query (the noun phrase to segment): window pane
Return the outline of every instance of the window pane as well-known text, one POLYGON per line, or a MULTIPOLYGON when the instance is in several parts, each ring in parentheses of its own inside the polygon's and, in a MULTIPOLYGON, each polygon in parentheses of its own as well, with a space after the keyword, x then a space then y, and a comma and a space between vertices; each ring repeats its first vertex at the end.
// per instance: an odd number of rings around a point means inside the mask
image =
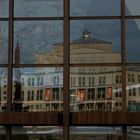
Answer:
POLYGON ((140 15, 140 8, 139 10, 140 1, 138 0, 126 0, 126 15, 140 15))
POLYGON ((118 20, 113 20, 115 21, 109 20, 95 20, 91 21, 87 20, 86 21, 80 20, 82 21, 71 21, 71 31, 70 38, 71 36, 70 57, 70 62, 73 63, 120 63, 121 61, 121 56, 120 52, 121 50, 120 31, 120 21, 118 20))
POLYGON ((14 71, 14 76, 13 81, 14 85, 13 92, 13 102, 12 106, 14 111, 19 112, 37 112, 56 111, 62 111, 63 109, 63 68, 59 67, 55 67, 57 68, 15 68, 14 71))
POLYGON ((116 111, 120 111, 122 108, 122 92, 121 83, 122 85, 121 68, 119 67, 71 67, 70 70, 70 111, 72 112, 85 111, 109 111, 113 112, 116 111))
POLYGON ((4 21, 0 21, 0 64, 6 64, 8 60, 8 23, 4 21))
POLYGON ((85 140, 122 140, 122 128, 118 126, 117 127, 113 126, 115 127, 104 127, 106 126, 100 127, 94 127, 82 126, 78 127, 80 126, 76 126, 74 127, 70 127, 70 140, 84 139, 85 140))
POLYGON ((15 16, 20 16, 31 17, 35 17, 39 16, 43 17, 45 16, 50 17, 50 16, 52 17, 63 16, 63 0, 25 0, 19 1, 21 0, 15 0, 15 8, 14 10, 15 16))
POLYGON ((8 15, 8 0, 0 0, 0 17, 7 17, 8 15))
POLYGON ((126 23, 126 47, 127 61, 130 62, 140 62, 140 54, 139 56, 140 48, 140 38, 139 40, 140 36, 140 20, 136 19, 138 20, 130 19, 132 20, 127 20, 126 23))
POLYGON ((120 0, 105 0, 107 1, 99 0, 70 0, 70 7, 71 5, 70 12, 71 16, 113 16, 120 15, 120 0))
POLYGON ((7 79, 8 75, 7 72, 7 68, 0 68, 0 112, 6 111, 7 109, 7 79))
POLYGON ((139 136, 140 132, 140 126, 128 126, 127 128, 128 136, 128 140, 139 140, 140 138, 140 134, 139 136))
POLYGON ((63 131, 62 127, 56 126, 23 126, 21 127, 12 127, 12 140, 62 140, 63 131))
POLYGON ((4 127, 2 126, 0 126, 0 140, 5 140, 6 138, 6 131, 4 127))
POLYGON ((128 110, 130 112, 140 112, 140 67, 136 66, 131 66, 133 67, 127 67, 127 71, 126 75, 127 74, 126 78, 127 86, 126 88, 127 94, 128 110))
POLYGON ((61 51, 62 53, 63 47, 63 22, 61 21, 29 21, 31 22, 25 21, 17 21, 16 23, 15 21, 14 38, 14 55, 19 58, 17 58, 20 62, 19 61, 15 63, 29 64, 34 63, 38 64, 39 63, 43 64, 44 63, 62 63, 63 59, 62 60, 63 54, 61 53, 60 57, 59 55, 59 51, 61 51), (55 49, 58 53, 58 55, 55 54, 55 49), (58 43, 60 43, 60 45, 55 45, 58 43), (58 46, 60 46, 60 50, 59 50, 58 46), (20 53, 20 58, 19 56, 20 53))

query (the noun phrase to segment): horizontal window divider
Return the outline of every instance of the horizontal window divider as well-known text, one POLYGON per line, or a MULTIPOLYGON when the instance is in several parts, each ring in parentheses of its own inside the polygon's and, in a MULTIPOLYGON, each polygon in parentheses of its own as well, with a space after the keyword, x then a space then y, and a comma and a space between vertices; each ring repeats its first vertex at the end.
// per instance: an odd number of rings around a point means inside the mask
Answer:
POLYGON ((61 125, 62 123, 62 113, 60 112, 1 112, 0 115, 0 125, 4 125, 8 124, 15 125, 56 125, 54 126, 58 125, 61 125))
POLYGON ((8 64, 0 64, 0 68, 3 68, 6 67, 4 68, 8 67, 8 64))
POLYGON ((15 68, 20 67, 63 67, 63 64, 20 64, 16 65, 18 64, 13 64, 14 69, 15 68))
POLYGON ((86 67, 95 66, 122 66, 122 63, 90 63, 84 64, 86 63, 82 63, 78 64, 70 64, 71 67, 83 67, 88 66, 86 67))
POLYGON ((7 17, 2 17, 1 16, 0 21, 8 21, 10 19, 7 17))
POLYGON ((133 16, 125 16, 126 19, 140 19, 140 16, 136 15, 131 15, 133 16))
POLYGON ((65 18, 61 17, 14 17, 14 20, 17 21, 31 21, 44 20, 63 20, 65 18))
POLYGON ((93 20, 100 19, 98 20, 109 19, 121 19, 121 16, 72 16, 71 15, 70 20, 93 20))
POLYGON ((129 66, 140 66, 140 63, 127 63, 124 65, 129 66))
POLYGON ((71 125, 88 125, 86 126, 95 125, 140 125, 140 112, 102 112, 98 111, 100 112, 72 112, 71 115, 71 121, 70 119, 71 125))

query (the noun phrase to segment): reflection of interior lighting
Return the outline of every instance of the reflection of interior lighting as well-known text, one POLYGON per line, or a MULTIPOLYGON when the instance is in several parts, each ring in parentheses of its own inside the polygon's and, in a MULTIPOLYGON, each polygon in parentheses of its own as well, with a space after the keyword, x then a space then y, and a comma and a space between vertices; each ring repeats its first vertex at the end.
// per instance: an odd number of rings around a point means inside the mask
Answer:
POLYGON ((71 97, 76 97, 78 95, 71 94, 71 97))

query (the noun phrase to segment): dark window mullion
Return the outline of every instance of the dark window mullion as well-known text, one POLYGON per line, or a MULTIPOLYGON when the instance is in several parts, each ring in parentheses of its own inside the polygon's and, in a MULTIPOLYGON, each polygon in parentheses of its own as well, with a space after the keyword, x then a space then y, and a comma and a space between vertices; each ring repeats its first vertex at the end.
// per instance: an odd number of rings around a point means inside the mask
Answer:
MULTIPOLYGON (((7 85, 8 83, 7 90, 7 111, 10 112, 11 112, 11 108, 12 96, 12 75, 13 75, 12 73, 13 69, 12 64, 13 66, 13 25, 14 21, 13 23, 14 6, 14 2, 13 0, 9 0, 9 19, 8 17, 9 21, 8 36, 8 81, 7 85)), ((6 140, 11 140, 11 126, 7 126, 6 129, 6 140)))
POLYGON ((64 50, 63 58, 64 68, 63 66, 64 70, 63 83, 64 88, 63 97, 63 105, 64 103, 63 110, 63 140, 69 140, 69 53, 70 55, 69 50, 69 43, 70 45, 69 40, 70 40, 69 35, 70 34, 69 31, 70 26, 69 23, 70 22, 69 19, 70 4, 70 0, 65 0, 63 1, 64 3, 64 27, 63 25, 64 29, 64 36, 63 34, 64 38, 64 48, 63 46, 64 50))
MULTIPOLYGON (((122 64, 122 110, 123 112, 127 112, 127 103, 126 88, 126 40, 125 25, 125 0, 121 0, 121 48, 122 64)), ((123 138, 121 139, 126 140, 127 140, 127 126, 124 126, 122 127, 123 131, 123 138)))
POLYGON ((8 92, 7 105, 7 109, 10 113, 11 109, 12 93, 12 79, 13 73, 12 75, 13 71, 13 25, 14 27, 13 23, 14 25, 13 17, 14 9, 14 5, 13 0, 9 0, 9 31, 8 36, 9 34, 8 38, 9 36, 8 41, 8 92))

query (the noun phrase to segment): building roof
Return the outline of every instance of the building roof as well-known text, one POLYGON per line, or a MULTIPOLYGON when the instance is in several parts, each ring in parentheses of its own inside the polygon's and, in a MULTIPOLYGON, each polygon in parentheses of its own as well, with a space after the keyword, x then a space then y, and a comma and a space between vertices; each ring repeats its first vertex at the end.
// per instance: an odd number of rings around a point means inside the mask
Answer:
POLYGON ((73 41, 71 44, 93 44, 102 43, 106 43, 113 44, 110 42, 98 39, 93 37, 91 32, 85 31, 82 33, 82 37, 73 41))

